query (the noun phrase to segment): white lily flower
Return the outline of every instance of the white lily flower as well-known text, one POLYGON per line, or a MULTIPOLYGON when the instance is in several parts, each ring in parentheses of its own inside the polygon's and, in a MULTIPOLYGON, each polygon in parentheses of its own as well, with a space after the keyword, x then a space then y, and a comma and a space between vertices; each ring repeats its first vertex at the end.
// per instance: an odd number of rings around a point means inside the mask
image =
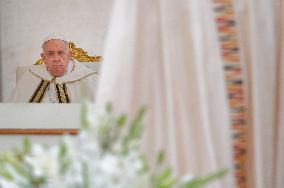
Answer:
POLYGON ((0 177, 0 187, 3 188, 20 188, 20 186, 19 186, 14 182, 8 181, 0 177))
MULTIPOLYGON (((88 183, 88 187, 95 188, 147 188, 151 187, 151 170, 143 171, 144 163, 140 157, 141 155, 139 148, 141 144, 141 140, 130 140, 128 143, 128 149, 126 153, 122 152, 125 145, 123 138, 120 134, 127 134, 127 130, 118 130, 122 132, 117 132, 116 122, 116 119, 109 114, 94 108, 94 105, 90 104, 87 107, 87 120, 90 126, 88 129, 82 130, 78 136, 64 136, 63 141, 64 146, 61 151, 61 144, 47 148, 38 144, 31 145, 31 154, 24 156, 23 168, 28 167, 27 171, 31 168, 31 172, 32 178, 43 178, 45 181, 40 186, 47 188, 74 188, 83 187, 84 183, 88 183)), ((3 181, 0 178, 0 187, 7 188, 19 188, 23 185, 27 185, 31 184, 30 173, 25 176, 19 175, 20 171, 15 170, 11 164, 7 163, 4 167, 7 172, 13 176, 13 182, 3 181)), ((185 175, 174 187, 178 187, 194 178, 191 175, 185 175)))
POLYGON ((29 164, 32 166, 34 176, 39 177, 47 176, 48 177, 56 177, 58 174, 59 169, 58 158, 58 150, 59 152, 58 146, 54 146, 50 148, 47 149, 40 145, 36 144, 32 146, 31 152, 31 156, 26 156, 24 160, 29 164))

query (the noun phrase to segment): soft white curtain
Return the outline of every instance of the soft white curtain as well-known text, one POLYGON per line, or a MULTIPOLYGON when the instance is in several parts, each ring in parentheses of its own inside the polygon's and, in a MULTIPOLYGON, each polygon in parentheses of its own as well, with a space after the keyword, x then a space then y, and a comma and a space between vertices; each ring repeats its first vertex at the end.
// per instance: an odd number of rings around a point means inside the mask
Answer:
POLYGON ((115 4, 110 25, 105 51, 101 77, 97 98, 99 104, 104 105, 106 101, 111 101, 118 112, 125 112, 132 114, 142 105, 146 104, 148 108, 145 126, 144 149, 152 162, 155 154, 162 148, 166 151, 168 162, 173 167, 176 175, 188 173, 195 175, 204 175, 225 168, 231 169, 230 174, 208 187, 234 187, 232 164, 232 151, 231 134, 222 64, 219 51, 214 19, 213 6, 211 0, 145 0, 141 1, 127 0, 119 0, 115 4))
POLYGON ((240 41, 242 52, 242 59, 247 71, 248 107, 250 115, 248 120, 249 126, 250 143, 248 152, 249 158, 248 165, 249 169, 248 173, 249 187, 266 188, 275 187, 279 188, 284 186, 284 92, 284 27, 284 12, 282 0, 235 0, 234 2, 237 15, 240 41))

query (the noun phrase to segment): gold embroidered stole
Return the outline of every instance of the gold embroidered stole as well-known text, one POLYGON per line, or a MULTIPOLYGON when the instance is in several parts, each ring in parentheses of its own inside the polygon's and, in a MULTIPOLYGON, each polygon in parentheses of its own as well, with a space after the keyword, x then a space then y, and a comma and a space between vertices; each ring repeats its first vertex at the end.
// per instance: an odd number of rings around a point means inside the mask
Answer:
MULTIPOLYGON (((40 83, 38 85, 36 89, 31 97, 29 101, 29 103, 41 103, 44 95, 47 89, 51 82, 53 82, 55 78, 54 78, 50 81, 44 80, 42 79, 40 83)), ((57 98, 59 103, 70 103, 70 99, 68 94, 66 84, 64 83, 60 84, 55 84, 56 88, 57 98)))
POLYGON ((50 83, 50 81, 42 80, 41 81, 34 92, 29 101, 29 103, 41 103, 42 100, 45 92, 48 87, 50 83))
POLYGON ((57 96, 59 103, 70 103, 70 99, 67 93, 67 91, 66 84, 64 83, 60 84, 56 84, 56 88, 57 96))
MULTIPOLYGON (((71 100, 68 94, 67 88, 66 84, 72 84, 72 83, 80 81, 85 78, 94 74, 98 74, 97 72, 91 71, 90 70, 83 67, 83 69, 79 67, 78 65, 79 69, 78 68, 75 70, 75 67, 76 63, 74 63, 71 72, 76 71, 78 69, 83 75, 81 77, 81 74, 78 75, 78 71, 75 74, 75 79, 67 81, 68 80, 61 82, 63 83, 57 84, 55 81, 56 77, 54 77, 50 80, 46 80, 46 79, 40 76, 35 72, 33 72, 30 68, 29 71, 30 73, 41 80, 41 81, 36 88, 33 94, 30 98, 28 102, 31 103, 41 103, 47 90, 51 83, 55 82, 56 93, 56 97, 57 97, 59 103, 71 103, 71 100)), ((41 72, 41 69, 37 69, 35 70, 40 70, 41 72)), ((50 79, 50 77, 47 78, 50 79)))

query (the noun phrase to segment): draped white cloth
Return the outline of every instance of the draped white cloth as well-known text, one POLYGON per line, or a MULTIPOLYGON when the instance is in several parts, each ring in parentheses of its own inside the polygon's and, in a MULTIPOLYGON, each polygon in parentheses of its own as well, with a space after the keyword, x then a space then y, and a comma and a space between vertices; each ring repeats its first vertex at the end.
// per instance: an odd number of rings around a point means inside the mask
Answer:
POLYGON ((244 64, 247 68, 248 88, 248 103, 250 115, 249 124, 250 138, 249 158, 250 156, 249 177, 250 187, 265 188, 272 187, 278 188, 283 187, 284 183, 284 29, 284 11, 283 7, 284 5, 282 0, 235 0, 235 10, 237 14, 239 33, 244 64))
MULTIPOLYGON (((142 105, 146 104, 148 108, 145 124, 144 148, 151 162, 156 154, 161 148, 166 151, 168 162, 173 167, 176 175, 188 173, 195 175, 204 175, 225 168, 232 169, 232 153, 231 134, 225 88, 225 84, 214 19, 213 6, 211 0, 145 0, 141 1, 121 0, 115 2, 105 49, 104 59, 97 97, 97 102, 102 106, 108 101, 112 102, 117 112, 126 112, 132 115, 142 105)), ((234 187, 233 170, 224 178, 217 181, 208 187, 234 187)))

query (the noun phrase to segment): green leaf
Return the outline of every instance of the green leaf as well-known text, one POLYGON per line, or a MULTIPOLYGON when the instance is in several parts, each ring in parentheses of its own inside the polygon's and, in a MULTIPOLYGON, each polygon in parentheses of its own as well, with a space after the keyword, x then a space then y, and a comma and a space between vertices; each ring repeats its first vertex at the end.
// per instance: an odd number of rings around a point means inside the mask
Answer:
POLYGON ((147 159, 145 155, 141 155, 140 158, 140 159, 142 163, 142 168, 140 172, 138 173, 145 173, 149 171, 150 170, 149 165, 147 159))
POLYGON ((59 156, 58 156, 60 164, 59 170, 61 175, 65 174, 69 167, 71 163, 71 160, 67 157, 68 149, 67 145, 65 143, 61 143, 60 145, 59 152, 59 156))
MULTIPOLYGON (((13 176, 3 167, 3 164, 2 164, 0 166, 0 176, 1 176, 5 179, 10 181, 13 180, 13 176)), ((2 163, 2 160, 1 162, 2 163)))
POLYGON ((138 112, 131 124, 129 130, 128 134, 130 139, 139 139, 141 137, 142 133, 142 122, 146 109, 145 107, 142 107, 138 112))
POLYGON ((18 160, 17 156, 12 153, 4 153, 1 159, 2 160, 6 162, 4 163, 11 165, 17 173, 21 176, 25 178, 29 178, 29 174, 28 174, 27 170, 22 162, 18 160))
POLYGON ((117 127, 120 128, 124 127, 125 124, 127 119, 127 115, 126 114, 122 114, 119 116, 118 117, 116 121, 117 127))
POLYGON ((83 162, 83 169, 82 167, 83 171, 82 169, 83 184, 83 188, 89 188, 90 187, 89 184, 89 179, 88 166, 86 162, 83 162))
POLYGON ((59 150, 60 148, 59 153, 59 157, 62 158, 67 154, 68 148, 66 144, 65 143, 61 143, 60 146, 59 150))
POLYGON ((26 186, 24 187, 31 188, 39 188, 43 186, 45 183, 46 185, 46 178, 44 177, 38 177, 40 178, 35 178, 31 180, 31 185, 26 186))
POLYGON ((200 188, 213 181, 214 180, 215 180, 224 176, 228 173, 228 170, 226 170, 228 169, 222 170, 212 174, 206 175, 208 176, 198 177, 185 183, 182 187, 183 188, 200 188))
POLYGON ((154 187, 157 188, 170 188, 176 184, 177 180, 173 177, 172 176, 172 170, 171 168, 167 168, 165 169, 160 172, 155 174, 154 177, 154 187))
POLYGON ((26 154, 30 153, 31 146, 30 139, 27 137, 25 137, 23 141, 23 150, 24 154, 26 154))
POLYGON ((163 180, 158 184, 158 188, 169 188, 173 187, 176 183, 176 179, 175 179, 171 177, 170 177, 168 178, 167 178, 163 180))
POLYGON ((135 124, 140 124, 142 122, 144 115, 146 111, 146 107, 144 106, 145 107, 141 107, 138 112, 131 124, 133 126, 137 125, 135 124))
POLYGON ((158 165, 160 165, 164 162, 165 158, 165 155, 164 151, 160 151, 158 154, 156 161, 158 165))
POLYGON ((134 119, 130 125, 130 126, 126 135, 124 136, 123 140, 123 144, 124 150, 123 148, 123 153, 127 153, 129 149, 129 143, 134 142, 132 141, 139 140, 141 138, 142 132, 142 122, 146 109, 147 108, 144 107, 140 108, 137 114, 134 119))
POLYGON ((90 127, 89 122, 87 117, 88 109, 86 101, 83 101, 81 107, 81 117, 80 115, 81 119, 81 127, 86 130, 87 129, 91 128, 90 127))
POLYGON ((113 110, 111 102, 107 102, 106 107, 107 108, 105 108, 107 113, 111 114, 112 112, 112 108, 113 110))

